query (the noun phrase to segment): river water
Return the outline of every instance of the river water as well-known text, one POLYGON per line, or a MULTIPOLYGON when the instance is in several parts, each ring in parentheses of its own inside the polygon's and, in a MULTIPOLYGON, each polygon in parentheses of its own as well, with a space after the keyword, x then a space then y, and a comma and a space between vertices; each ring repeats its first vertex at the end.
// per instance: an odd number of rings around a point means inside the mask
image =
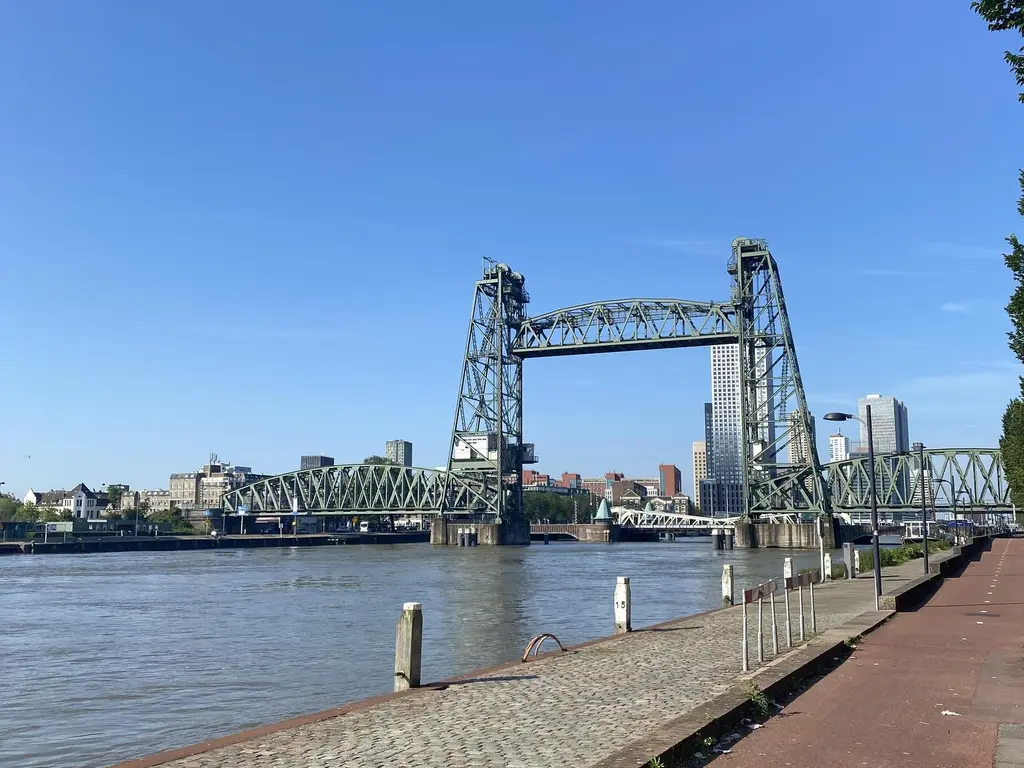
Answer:
POLYGON ((510 548, 443 548, 424 544, 86 555, 14 556, 0 558, 0 767, 100 766, 390 691, 392 685, 395 623, 405 601, 421 601, 424 613, 423 681, 429 681, 518 658, 531 636, 551 631, 567 645, 609 634, 613 627, 612 597, 616 575, 631 576, 634 629, 719 606, 722 564, 734 564, 737 589, 781 575, 783 557, 791 554, 797 567, 816 565, 816 552, 775 550, 712 551, 708 537, 653 544, 558 544, 510 548))

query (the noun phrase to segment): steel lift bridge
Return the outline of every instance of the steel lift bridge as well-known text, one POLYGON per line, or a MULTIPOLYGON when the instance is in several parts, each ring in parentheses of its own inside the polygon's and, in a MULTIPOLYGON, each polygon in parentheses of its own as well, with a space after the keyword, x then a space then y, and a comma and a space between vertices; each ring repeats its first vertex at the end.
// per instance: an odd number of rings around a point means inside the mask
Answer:
MULTIPOLYGON (((728 300, 716 302, 647 298, 600 301, 528 316, 525 278, 505 265, 488 261, 475 287, 446 471, 385 465, 342 465, 285 473, 238 488, 222 497, 226 512, 236 512, 244 505, 253 514, 287 514, 295 509, 331 514, 387 514, 439 512, 453 518, 470 516, 482 522, 522 522, 522 472, 524 464, 535 463, 534 448, 523 436, 523 362, 532 358, 727 344, 739 345, 742 486, 743 514, 757 517, 769 513, 863 508, 867 494, 865 459, 823 467, 817 458, 814 424, 808 409, 778 267, 764 239, 736 238, 726 267, 732 283, 728 300)), ((973 494, 989 498, 991 508, 1009 509, 1009 494, 997 451, 930 451, 928 459, 933 482, 941 483, 936 471, 966 485, 968 475, 974 478, 973 494)), ((880 501, 880 506, 913 504, 914 492, 902 479, 880 501)), ((878 457, 879 471, 911 473, 916 456, 878 457)))

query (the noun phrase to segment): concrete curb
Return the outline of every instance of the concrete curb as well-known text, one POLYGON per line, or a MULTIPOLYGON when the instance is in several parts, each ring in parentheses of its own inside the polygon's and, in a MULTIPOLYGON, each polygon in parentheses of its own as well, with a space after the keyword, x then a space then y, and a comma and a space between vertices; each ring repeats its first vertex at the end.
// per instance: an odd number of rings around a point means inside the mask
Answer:
POLYGON ((869 633, 886 622, 896 614, 893 610, 867 612, 841 626, 828 630, 812 639, 804 646, 781 656, 713 700, 660 727, 656 734, 646 736, 631 743, 614 755, 589 768, 638 768, 656 758, 669 767, 689 757, 704 746, 704 740, 710 737, 716 739, 741 727, 744 719, 757 717, 758 711, 750 698, 749 684, 753 683, 770 698, 776 699, 793 690, 804 680, 832 666, 845 655, 848 649, 846 643, 869 633))

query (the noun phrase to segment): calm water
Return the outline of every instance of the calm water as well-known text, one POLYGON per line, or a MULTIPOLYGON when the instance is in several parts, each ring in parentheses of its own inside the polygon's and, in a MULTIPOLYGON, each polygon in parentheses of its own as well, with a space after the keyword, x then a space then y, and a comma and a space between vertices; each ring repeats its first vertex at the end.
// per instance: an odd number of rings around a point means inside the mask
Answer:
POLYGON ((424 607, 423 679, 427 681, 518 658, 531 636, 551 631, 568 645, 612 632, 612 596, 616 575, 632 576, 634 628, 719 606, 722 563, 734 564, 738 589, 781 574, 783 556, 792 555, 797 566, 816 564, 816 552, 773 550, 713 552, 707 537, 670 543, 598 545, 557 544, 515 548, 435 548, 428 545, 376 546, 0 558, 0 681, 0 766, 99 766, 389 691, 392 685, 394 629, 403 601, 420 601, 424 607))

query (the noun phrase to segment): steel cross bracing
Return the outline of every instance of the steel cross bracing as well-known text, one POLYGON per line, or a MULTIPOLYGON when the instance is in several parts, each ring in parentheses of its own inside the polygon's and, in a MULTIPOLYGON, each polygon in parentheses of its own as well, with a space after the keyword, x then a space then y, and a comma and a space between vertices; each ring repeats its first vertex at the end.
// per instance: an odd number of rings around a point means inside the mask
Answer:
POLYGON ((267 478, 239 488, 224 495, 222 505, 230 513, 237 512, 243 504, 250 514, 291 514, 295 498, 300 512, 377 514, 414 513, 430 513, 444 508, 464 514, 477 514, 486 511, 493 494, 477 477, 448 474, 437 470, 389 465, 359 464, 331 466, 292 472, 267 478))
MULTIPOLYGON (((920 472, 917 453, 885 454, 874 457, 879 509, 920 511, 922 482, 927 506, 951 510, 954 497, 958 509, 981 512, 1013 512, 1009 488, 999 449, 926 449, 924 472, 920 472)), ((824 465, 825 476, 834 508, 838 510, 867 510, 870 506, 870 487, 867 456, 824 465)))
MULTIPOLYGON (((529 300, 523 276, 504 265, 486 261, 483 278, 476 283, 466 344, 459 392, 450 443, 446 477, 454 479, 458 475, 469 477, 486 489, 482 496, 484 511, 501 520, 508 506, 510 516, 516 518, 522 515, 521 480, 524 448, 522 444, 522 359, 511 352, 513 330, 525 317, 525 307, 529 300)), ((446 502, 441 511, 452 514, 462 511, 446 502)), ((449 498, 447 486, 443 498, 449 498)))
POLYGON ((734 241, 728 270, 733 275, 733 299, 740 309, 739 332, 740 357, 741 461, 744 468, 744 497, 748 512, 797 509, 829 512, 830 506, 815 446, 814 422, 807 405, 780 277, 776 263, 764 240, 739 238, 734 241), (808 445, 811 450, 798 450, 801 445, 808 445))
POLYGON ((735 308, 730 305, 662 299, 629 299, 598 302, 571 307, 524 319, 518 327, 512 352, 521 358, 538 357, 715 344, 734 342, 737 337, 735 308))
POLYGON ((607 301, 575 306, 532 317, 525 314, 528 297, 523 276, 502 264, 486 263, 483 278, 476 283, 447 467, 449 475, 474 475, 487 490, 486 511, 500 518, 507 508, 512 516, 522 515, 521 469, 529 447, 522 440, 522 361, 526 358, 685 346, 736 343, 740 346, 740 384, 743 433, 742 450, 744 511, 756 514, 780 510, 830 510, 816 451, 794 451, 791 446, 814 440, 814 427, 806 402, 777 266, 764 240, 740 238, 734 240, 728 270, 734 279, 730 302, 702 302, 668 299, 635 299, 607 301))
MULTIPOLYGON (((616 513, 617 522, 624 527, 670 530, 684 530, 726 528, 734 528, 737 521, 742 520, 740 516, 719 517, 695 515, 653 510, 623 509, 616 513)), ((766 513, 758 517, 760 521, 772 523, 798 523, 799 518, 797 513, 766 513)))

